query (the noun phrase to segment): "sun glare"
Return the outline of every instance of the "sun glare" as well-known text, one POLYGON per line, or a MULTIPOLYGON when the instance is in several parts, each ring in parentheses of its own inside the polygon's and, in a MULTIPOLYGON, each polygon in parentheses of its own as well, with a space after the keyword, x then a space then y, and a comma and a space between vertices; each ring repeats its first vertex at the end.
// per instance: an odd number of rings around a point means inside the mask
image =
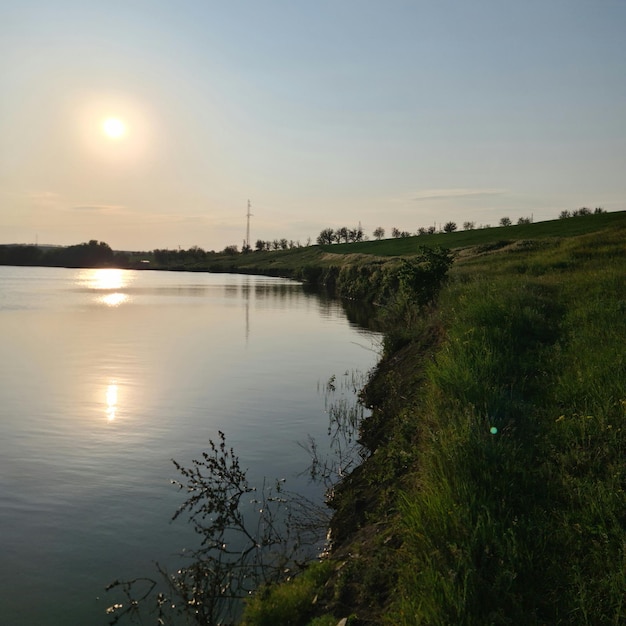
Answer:
POLYGON ((90 289, 99 290, 119 290, 124 288, 129 282, 129 273, 125 270, 114 268, 99 268, 97 269, 87 269, 81 272, 79 277, 79 281, 90 289))
POLYGON ((124 292, 132 281, 131 274, 125 270, 113 268, 101 268, 97 269, 86 269, 81 272, 77 278, 78 288, 96 292, 94 300, 110 307, 116 307, 130 300, 129 296, 124 292))
POLYGON ((141 101, 128 97, 103 93, 93 93, 76 102, 76 137, 90 156, 94 157, 114 166, 124 166, 130 163, 135 168, 140 167, 143 158, 151 152, 148 148, 154 148, 153 141, 156 137, 156 123, 155 110, 141 101))
POLYGON ((106 136, 112 139, 120 139, 126 134, 127 130, 126 126, 123 121, 118 118, 111 117, 104 120, 102 124, 102 129, 106 136))
POLYGON ((106 412, 108 422, 115 420, 118 406, 118 388, 117 384, 112 383, 108 385, 106 392, 106 412))

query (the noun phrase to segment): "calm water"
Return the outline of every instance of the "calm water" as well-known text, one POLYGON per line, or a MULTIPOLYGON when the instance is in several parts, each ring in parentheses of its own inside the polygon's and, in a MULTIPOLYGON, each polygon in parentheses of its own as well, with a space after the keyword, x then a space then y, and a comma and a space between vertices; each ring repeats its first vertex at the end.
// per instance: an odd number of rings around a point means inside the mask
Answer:
POLYGON ((331 376, 354 370, 367 371, 376 361, 377 336, 348 323, 341 305, 306 293, 299 284, 281 279, 217 274, 0 267, 0 623, 4 626, 90 626, 108 623, 104 611, 113 600, 103 589, 113 579, 154 574, 154 560, 165 564, 195 539, 184 521, 168 522, 183 498, 169 481, 177 476, 171 458, 187 465, 221 429, 252 477, 287 478, 287 485, 313 495, 317 489, 296 475, 307 468, 307 453, 296 444, 309 434, 323 441, 328 424, 323 393, 319 390, 331 376))

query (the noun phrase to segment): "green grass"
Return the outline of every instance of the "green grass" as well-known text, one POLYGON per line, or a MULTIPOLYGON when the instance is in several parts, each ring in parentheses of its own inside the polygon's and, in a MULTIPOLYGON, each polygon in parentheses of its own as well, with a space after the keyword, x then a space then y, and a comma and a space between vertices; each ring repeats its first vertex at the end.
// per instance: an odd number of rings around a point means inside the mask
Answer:
POLYGON ((301 574, 281 585, 273 586, 259 591, 246 605, 242 621, 242 626, 306 626, 335 626, 338 620, 329 615, 314 618, 313 614, 317 596, 322 590, 323 585, 329 575, 332 566, 329 561, 313 563, 301 574))
MULTIPOLYGON (((360 431, 372 454, 353 476, 337 488, 335 523, 345 529, 323 576, 313 584, 304 582, 309 599, 316 588, 321 597, 312 612, 310 600, 303 600, 299 624, 319 615, 355 616, 354 623, 407 625, 618 625, 626 622, 626 213, 574 218, 520 227, 497 228, 497 236, 508 230, 506 246, 493 239, 472 239, 473 250, 459 254, 435 309, 396 320, 383 342, 384 354, 363 395, 374 412, 360 431)), ((410 245, 408 240, 391 240, 359 251, 384 256, 385 246, 410 245)), ((441 235, 464 248, 464 237, 485 237, 486 231, 441 235)), ((273 604, 292 606, 294 602, 281 599, 273 604)))
POLYGON ((399 523, 404 540, 399 564, 400 592, 387 621, 396 624, 619 624, 626 621, 626 359, 624 355, 626 316, 623 304, 626 260, 623 231, 579 238, 519 256, 515 262, 542 270, 512 274, 510 265, 498 256, 473 263, 472 273, 459 266, 456 280, 442 296, 440 312, 447 334, 428 371, 428 380, 415 422, 423 431, 412 485, 401 493, 399 523))

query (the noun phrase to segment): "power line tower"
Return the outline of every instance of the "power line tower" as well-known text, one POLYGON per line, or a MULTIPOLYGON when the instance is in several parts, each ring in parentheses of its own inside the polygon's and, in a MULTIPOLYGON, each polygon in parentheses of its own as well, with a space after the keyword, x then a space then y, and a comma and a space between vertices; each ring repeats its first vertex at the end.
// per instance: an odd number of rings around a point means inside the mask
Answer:
POLYGON ((250 211, 251 207, 251 204, 249 199, 247 205, 247 216, 246 214, 247 219, 246 240, 246 246, 247 250, 251 250, 250 241, 250 217, 252 217, 252 215, 250 211))

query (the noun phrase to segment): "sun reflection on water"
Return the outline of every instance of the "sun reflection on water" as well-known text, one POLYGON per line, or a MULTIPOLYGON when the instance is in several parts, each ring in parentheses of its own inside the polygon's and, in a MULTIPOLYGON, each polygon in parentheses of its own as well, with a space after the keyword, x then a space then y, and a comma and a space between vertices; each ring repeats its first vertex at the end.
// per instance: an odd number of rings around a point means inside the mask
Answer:
POLYGON ((124 270, 113 268, 86 269, 81 275, 81 278, 90 289, 105 290, 118 290, 127 285, 128 281, 127 279, 128 273, 124 270))
POLYGON ((111 307, 116 307, 128 301, 129 297, 124 291, 131 282, 131 273, 125 270, 114 268, 99 268, 95 269, 86 269, 81 272, 78 278, 78 284, 90 291, 103 292, 109 292, 97 297, 97 301, 111 307))
POLYGON ((118 292, 114 292, 102 297, 100 301, 109 306, 114 307, 118 306, 128 300, 128 296, 126 294, 118 292))
POLYGON ((118 384, 112 383, 107 386, 106 395, 106 411, 107 421, 111 422, 111 421, 115 420, 118 407, 118 384))

